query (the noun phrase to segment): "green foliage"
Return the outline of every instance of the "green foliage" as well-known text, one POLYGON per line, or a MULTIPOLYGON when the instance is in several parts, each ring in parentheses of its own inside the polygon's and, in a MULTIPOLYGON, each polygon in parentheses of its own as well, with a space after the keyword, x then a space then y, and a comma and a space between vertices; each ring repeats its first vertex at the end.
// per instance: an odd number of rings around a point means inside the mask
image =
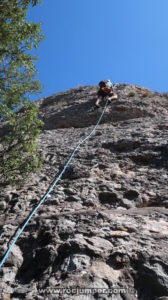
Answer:
POLYGON ((128 95, 128 97, 134 97, 135 96, 135 92, 134 91, 130 91, 128 95))
POLYGON ((26 20, 26 16, 29 5, 35 6, 40 0, 4 0, 0 2, 0 78, 0 118, 7 123, 9 128, 8 134, 1 137, 0 160, 0 172, 2 175, 1 182, 15 183, 26 178, 29 173, 36 170, 40 166, 42 161, 38 151, 37 141, 42 123, 38 118, 38 109, 34 104, 30 102, 30 95, 39 92, 41 88, 39 81, 36 78, 37 71, 34 65, 36 58, 31 56, 30 50, 38 47, 39 43, 43 38, 41 30, 41 24, 31 23, 26 20), (21 112, 17 112, 22 108, 21 112))

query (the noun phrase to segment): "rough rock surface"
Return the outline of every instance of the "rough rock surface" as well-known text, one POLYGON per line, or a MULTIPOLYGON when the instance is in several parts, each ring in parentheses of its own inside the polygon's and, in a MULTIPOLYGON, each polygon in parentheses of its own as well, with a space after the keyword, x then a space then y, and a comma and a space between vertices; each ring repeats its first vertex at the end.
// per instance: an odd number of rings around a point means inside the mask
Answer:
MULTIPOLYGON (((26 228, 0 271, 0 289, 1 299, 71 299, 82 300, 86 299, 147 300, 168 300, 168 161, 168 99, 166 95, 135 86, 119 84, 114 87, 120 98, 109 105, 101 123, 93 136, 83 145, 79 149, 61 180, 57 185, 51 195, 40 208, 26 228)), ((40 116, 45 121, 44 129, 39 140, 40 148, 45 156, 44 166, 40 172, 31 176, 24 187, 16 189, 9 186, 1 188, 0 195, 0 257, 2 257, 15 233, 46 191, 49 185, 60 171, 79 140, 83 138, 92 130, 98 119, 103 109, 94 109, 97 87, 91 86, 86 86, 40 100, 36 103, 40 108, 40 116)))

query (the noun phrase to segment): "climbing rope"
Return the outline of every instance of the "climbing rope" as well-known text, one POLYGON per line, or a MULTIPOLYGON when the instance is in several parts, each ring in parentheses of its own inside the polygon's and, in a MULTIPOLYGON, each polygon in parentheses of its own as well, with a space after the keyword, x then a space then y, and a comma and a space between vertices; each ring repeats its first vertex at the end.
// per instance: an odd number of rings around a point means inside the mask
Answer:
POLYGON ((32 211, 24 223, 21 228, 18 229, 14 237, 9 246, 2 259, 0 262, 0 270, 12 249, 20 236, 31 219, 36 212, 45 200, 45 199, 50 197, 50 194, 53 190, 57 183, 61 178, 72 159, 75 154, 80 146, 87 140, 88 140, 97 128, 101 121, 104 114, 109 100, 108 97, 107 97, 105 105, 101 114, 94 128, 93 129, 85 138, 80 141, 74 149, 69 158, 65 164, 61 172, 60 173, 51 184, 48 189, 44 196, 41 199, 38 204, 32 211))

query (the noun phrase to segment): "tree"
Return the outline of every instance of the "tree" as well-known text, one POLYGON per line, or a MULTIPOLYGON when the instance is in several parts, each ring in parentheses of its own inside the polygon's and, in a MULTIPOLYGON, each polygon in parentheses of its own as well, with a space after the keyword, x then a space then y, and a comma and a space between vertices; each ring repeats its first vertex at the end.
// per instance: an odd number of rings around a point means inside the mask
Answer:
POLYGON ((1 135, 0 139, 1 143, 0 152, 0 173, 2 176, 0 182, 15 183, 25 180, 29 173, 37 170, 40 166, 42 162, 41 156, 38 149, 37 140, 43 122, 38 117, 38 109, 36 105, 30 101, 30 95, 39 92, 41 88, 40 84, 36 77, 37 72, 35 66, 35 61, 38 57, 32 57, 31 50, 38 47, 39 43, 43 38, 41 30, 41 24, 31 23, 26 20, 27 11, 30 5, 35 6, 40 0, 1 0, 0 5, 0 116, 3 123, 7 124, 7 134, 1 135))

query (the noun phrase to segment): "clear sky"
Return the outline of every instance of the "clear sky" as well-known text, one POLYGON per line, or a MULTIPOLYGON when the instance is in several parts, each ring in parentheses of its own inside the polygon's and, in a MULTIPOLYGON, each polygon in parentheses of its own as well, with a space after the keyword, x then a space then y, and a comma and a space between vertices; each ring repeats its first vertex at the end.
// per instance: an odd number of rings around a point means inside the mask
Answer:
POLYGON ((126 83, 135 84, 159 91, 168 91, 168 16, 168 0, 43 0, 43 4, 29 10, 28 19, 37 22, 42 21, 42 30, 46 37, 39 47, 37 51, 39 58, 36 66, 39 72, 39 77, 40 81, 44 86, 42 93, 36 99, 64 90, 81 85, 87 85, 96 84, 103 79, 110 79, 115 83, 126 83))

